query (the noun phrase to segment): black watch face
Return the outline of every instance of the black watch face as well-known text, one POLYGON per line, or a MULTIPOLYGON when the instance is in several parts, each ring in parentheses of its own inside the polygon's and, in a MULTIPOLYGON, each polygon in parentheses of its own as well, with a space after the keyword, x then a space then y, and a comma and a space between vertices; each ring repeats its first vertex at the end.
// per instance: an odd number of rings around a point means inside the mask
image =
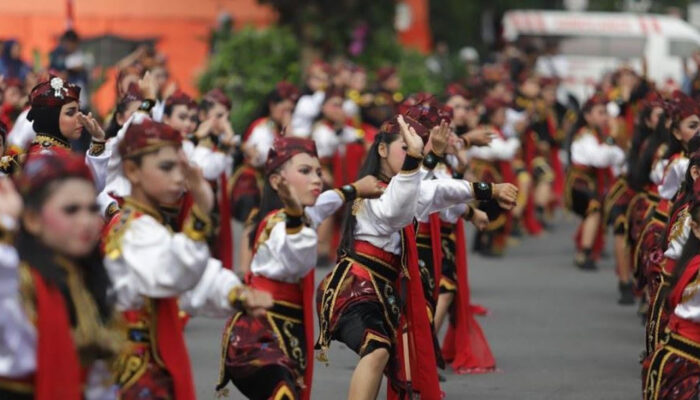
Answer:
POLYGON ((480 190, 487 190, 489 189, 489 185, 483 182, 479 182, 477 185, 477 189, 480 190))

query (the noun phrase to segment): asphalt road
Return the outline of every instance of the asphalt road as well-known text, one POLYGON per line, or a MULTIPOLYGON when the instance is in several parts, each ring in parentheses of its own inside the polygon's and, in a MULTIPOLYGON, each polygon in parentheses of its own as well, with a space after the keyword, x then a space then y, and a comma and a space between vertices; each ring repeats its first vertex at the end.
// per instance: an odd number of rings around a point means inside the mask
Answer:
MULTIPOLYGON (((499 372, 482 375, 456 375, 448 371, 442 387, 447 399, 639 399, 641 394, 639 355, 643 347, 643 329, 633 307, 617 306, 617 288, 612 258, 602 259, 599 272, 592 273, 580 272, 572 265, 574 220, 564 217, 556 230, 536 238, 525 238, 501 259, 486 259, 475 256, 470 257, 470 277, 473 301, 490 309, 491 315, 479 319, 497 361, 499 372)), ((199 399, 215 399, 214 385, 218 375, 221 333, 225 321, 206 319, 192 319, 186 333, 199 399)), ((330 366, 316 362, 313 399, 344 399, 352 371, 357 361, 356 355, 335 341, 329 354, 330 366)), ((230 399, 243 398, 230 385, 230 399)), ((329 269, 319 269, 316 279, 321 279, 329 269)))

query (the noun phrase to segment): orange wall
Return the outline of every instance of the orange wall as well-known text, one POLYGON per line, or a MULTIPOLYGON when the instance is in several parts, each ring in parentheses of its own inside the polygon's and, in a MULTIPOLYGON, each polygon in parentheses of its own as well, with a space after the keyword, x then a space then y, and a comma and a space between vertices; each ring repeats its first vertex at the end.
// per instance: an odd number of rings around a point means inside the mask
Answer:
MULTIPOLYGON (((263 26, 275 21, 275 14, 270 8, 259 6, 256 0, 73 0, 74 27, 81 36, 88 37, 109 33, 132 38, 159 37, 158 49, 168 57, 169 67, 173 77, 184 90, 194 94, 197 73, 204 67, 207 55, 209 30, 215 25, 220 12, 227 11, 232 15, 238 27, 248 24, 263 26)), ((41 52, 43 65, 48 64, 48 53, 55 47, 58 37, 66 28, 66 0, 22 0, 18 1, 0 1, 0 38, 17 38, 22 42, 24 59, 29 62, 33 48, 41 52)))

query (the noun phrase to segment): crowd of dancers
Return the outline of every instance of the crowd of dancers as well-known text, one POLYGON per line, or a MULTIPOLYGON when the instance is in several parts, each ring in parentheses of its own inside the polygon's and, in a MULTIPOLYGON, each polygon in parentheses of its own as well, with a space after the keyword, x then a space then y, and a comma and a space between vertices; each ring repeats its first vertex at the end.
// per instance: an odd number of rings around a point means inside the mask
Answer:
POLYGON ((0 334, 0 397, 16 399, 194 399, 195 389, 184 334, 189 318, 204 316, 222 319, 221 366, 216 392, 226 396, 229 382, 250 399, 310 399, 315 357, 330 364, 326 351, 339 341, 359 356, 348 390, 349 399, 376 399, 384 376, 389 398, 440 399, 441 370, 449 366, 458 374, 495 372, 496 363, 476 317, 489 311, 470 300, 466 248, 489 257, 502 257, 522 235, 539 235, 556 228, 559 210, 566 209, 580 217, 573 263, 583 271, 595 271, 607 238, 612 244, 622 305, 637 304, 646 327, 642 382, 644 399, 682 399, 700 395, 700 182, 700 108, 691 93, 659 87, 626 66, 602 77, 591 96, 581 102, 563 94, 559 79, 541 76, 525 56, 504 53, 475 71, 468 81, 449 83, 443 93, 402 93, 398 70, 387 66, 371 73, 345 60, 310 63, 302 90, 285 80, 275 84, 244 133, 236 135, 228 118, 235 101, 216 88, 196 100, 156 76, 167 67, 140 54, 122 65, 115 82, 117 102, 104 123, 80 107, 81 90, 62 69, 4 77, 0 113, 0 334), (466 245, 465 220, 475 225, 472 246, 466 245), (234 220, 244 225, 244 234, 233 238, 234 220), (331 266, 318 285, 314 269, 331 266), (89 135, 90 147, 81 153, 80 138, 89 135))

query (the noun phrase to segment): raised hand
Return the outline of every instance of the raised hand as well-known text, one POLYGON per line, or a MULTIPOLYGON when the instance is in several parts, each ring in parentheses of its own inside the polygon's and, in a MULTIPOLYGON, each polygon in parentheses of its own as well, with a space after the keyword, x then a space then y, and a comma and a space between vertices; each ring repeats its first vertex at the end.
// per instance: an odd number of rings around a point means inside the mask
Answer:
POLYGON ((216 123, 216 118, 210 118, 201 122, 198 127, 195 133, 195 135, 198 139, 202 139, 210 134, 214 126, 215 121, 216 123))
POLYGON ((208 214, 213 210, 214 202, 214 194, 212 189, 208 182, 203 177, 201 169, 189 163, 189 161, 183 151, 180 154, 180 163, 184 176, 186 189, 192 194, 194 202, 202 212, 208 214))
POLYGON ((512 209, 515 205, 518 193, 518 190, 516 186, 509 183, 502 183, 500 184, 493 184, 493 191, 492 196, 498 203, 502 208, 508 210, 512 209))
POLYGON ((431 144, 431 148, 434 153, 439 156, 443 156, 448 145, 449 141, 450 130, 449 125, 445 120, 442 120, 440 125, 433 127, 431 131, 429 140, 431 144))
POLYGON ((138 82, 138 86, 144 98, 147 99, 155 100, 157 95, 157 83, 151 73, 148 70, 138 82))
POLYGON ((494 139, 495 133, 491 130, 487 128, 476 128, 466 133, 461 136, 462 138, 468 146, 485 146, 489 144, 494 139))
POLYGON ((93 117, 91 112, 86 115, 81 112, 79 112, 77 116, 78 120, 81 124, 94 140, 100 141, 104 141, 106 137, 105 133, 100 125, 94 117, 93 117))
POLYGON ((355 188, 357 192, 357 198, 378 198, 384 193, 384 189, 379 180, 375 177, 371 175, 368 175, 356 181, 352 184, 355 188))
POLYGON ((422 157, 422 153, 424 145, 423 141, 413 128, 406 123, 402 115, 399 115, 397 119, 400 127, 400 133, 407 147, 407 153, 414 157, 422 157))

